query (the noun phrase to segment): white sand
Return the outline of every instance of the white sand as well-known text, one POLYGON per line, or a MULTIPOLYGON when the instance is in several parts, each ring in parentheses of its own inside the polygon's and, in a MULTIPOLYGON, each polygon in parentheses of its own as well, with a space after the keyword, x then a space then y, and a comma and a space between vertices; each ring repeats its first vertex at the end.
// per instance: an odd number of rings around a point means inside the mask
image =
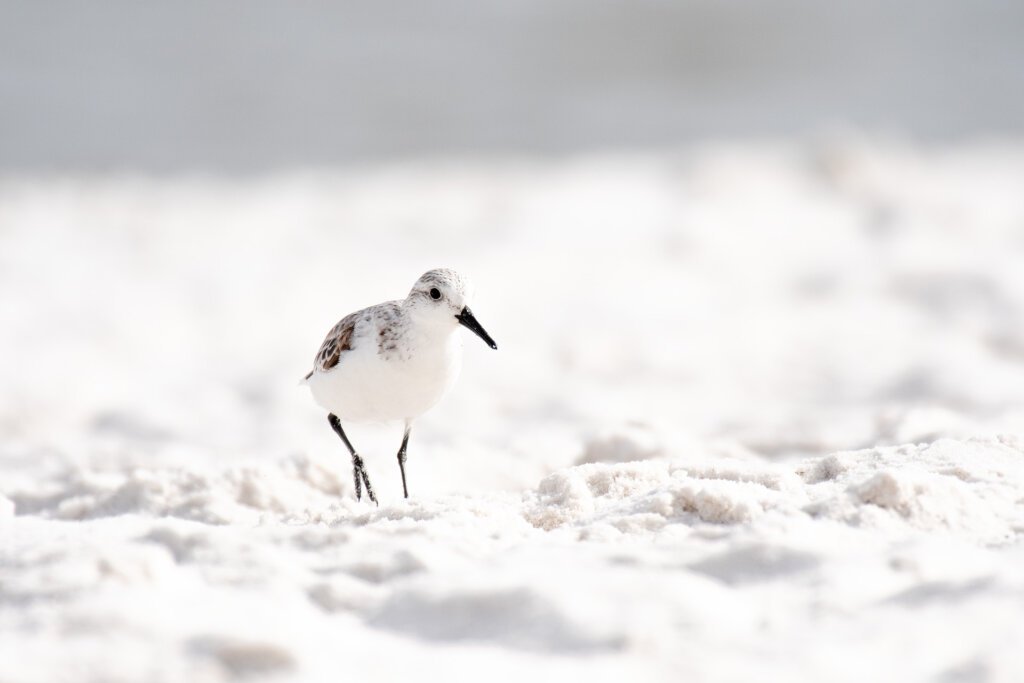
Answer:
POLYGON ((425 163, 227 181, 209 176, 0 179, 0 674, 1 681, 502 680, 1014 681, 1024 677, 1024 293, 1024 145, 991 143, 938 148, 849 140, 814 144, 721 145, 661 156, 607 155, 569 160, 425 163), (456 266, 477 280, 475 313, 501 347, 495 353, 467 333, 465 372, 453 393, 414 427, 407 470, 413 499, 403 502, 395 458, 401 428, 351 428, 381 501, 380 508, 354 502, 348 458, 323 415, 296 382, 307 371, 324 333, 344 312, 405 293, 422 270, 456 266))

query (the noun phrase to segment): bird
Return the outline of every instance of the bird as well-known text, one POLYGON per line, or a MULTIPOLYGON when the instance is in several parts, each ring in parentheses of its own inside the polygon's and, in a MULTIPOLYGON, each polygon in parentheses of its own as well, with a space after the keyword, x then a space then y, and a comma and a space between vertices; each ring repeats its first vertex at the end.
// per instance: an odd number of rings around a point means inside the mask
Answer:
POLYGON ((303 378, 317 404, 328 411, 328 422, 351 455, 356 500, 361 501, 363 485, 371 502, 378 504, 363 461, 344 432, 342 422, 404 422, 404 434, 397 456, 400 468, 404 498, 409 497, 405 471, 408 444, 413 421, 436 404, 452 387, 461 369, 463 341, 457 331, 460 326, 469 329, 494 350, 498 346, 477 320, 469 306, 474 291, 470 279, 450 268, 437 268, 426 272, 418 278, 405 299, 385 302, 346 315, 328 332, 315 357, 313 369, 303 378))

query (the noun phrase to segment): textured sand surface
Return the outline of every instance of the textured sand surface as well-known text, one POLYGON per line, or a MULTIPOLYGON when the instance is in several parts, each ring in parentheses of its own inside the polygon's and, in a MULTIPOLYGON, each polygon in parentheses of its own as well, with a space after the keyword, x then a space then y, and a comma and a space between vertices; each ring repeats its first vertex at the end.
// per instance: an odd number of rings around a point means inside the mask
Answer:
POLYGON ((238 181, 211 177, 6 177, 0 186, 0 681, 446 680, 874 680, 1009 681, 1024 678, 1024 575, 1024 146, 992 143, 937 148, 852 139, 807 144, 719 145, 666 155, 388 165, 337 172, 296 172, 238 181), (412 499, 403 501, 395 456, 401 427, 351 427, 381 501, 379 509, 354 501, 348 457, 310 397, 299 386, 327 329, 351 309, 404 295, 420 272, 441 265, 457 266, 476 280, 474 311, 500 346, 496 354, 467 333, 464 373, 452 394, 415 426, 407 465, 412 499))

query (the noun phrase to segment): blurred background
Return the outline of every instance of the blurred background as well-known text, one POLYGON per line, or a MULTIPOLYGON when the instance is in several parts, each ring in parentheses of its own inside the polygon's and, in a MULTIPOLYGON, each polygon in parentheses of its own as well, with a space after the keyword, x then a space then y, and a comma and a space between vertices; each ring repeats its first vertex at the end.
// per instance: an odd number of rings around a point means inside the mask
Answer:
POLYGON ((1 0, 0 15, 0 170, 182 170, 254 171, 433 155, 540 154, 616 149, 654 149, 713 138, 807 135, 840 127, 904 135, 927 141, 1024 133, 1024 4, 1007 0, 905 0, 835 0, 668 1, 512 0, 470 4, 452 1, 387 3, 230 1, 213 5, 197 0, 163 3, 131 1, 26 3, 1 0))
MULTIPOLYGON (((427 491, 524 487, 577 459, 627 459, 717 439, 771 458, 1024 427, 1024 236, 1024 161, 1024 4, 994 0, 909 2, 506 0, 486 3, 182 2, 17 3, 0 0, 0 377, 4 390, 0 424, 15 462, 119 463, 227 455, 336 454, 337 442, 304 390, 296 389, 325 333, 346 312, 404 295, 420 272, 442 265, 458 266, 478 282, 477 314, 503 350, 498 354, 468 341, 468 372, 454 395, 419 428, 419 446, 453 460, 427 491), (619 451, 588 446, 608 429, 630 434, 619 451)), ((394 452, 391 434, 366 451, 394 452)))
POLYGON ((712 1, 502 0, 487 3, 205 2, 0 2, 0 312, 6 431, 31 454, 43 443, 82 458, 81 443, 103 444, 101 459, 172 453, 181 442, 219 453, 333 452, 336 445, 311 401, 293 391, 327 329, 346 312, 404 294, 420 272, 444 264, 460 267, 477 279, 481 320, 502 346, 500 357, 469 343, 473 375, 426 426, 425 445, 464 434, 477 473, 449 487, 522 486, 586 453, 585 441, 607 426, 662 431, 614 457, 656 451, 658 437, 726 438, 771 458, 1017 424, 1024 396, 1015 379, 1024 346, 1024 289, 1015 267, 1022 248, 1020 143, 1024 128, 1024 3, 998 1, 712 1), (484 441, 493 452, 489 462, 473 457, 484 441))

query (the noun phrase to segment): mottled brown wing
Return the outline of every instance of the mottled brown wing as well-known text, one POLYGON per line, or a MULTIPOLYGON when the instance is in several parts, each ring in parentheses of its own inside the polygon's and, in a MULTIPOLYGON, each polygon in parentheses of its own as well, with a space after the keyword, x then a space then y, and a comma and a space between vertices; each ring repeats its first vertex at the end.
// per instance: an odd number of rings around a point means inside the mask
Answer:
POLYGON ((331 329, 321 346, 314 362, 314 369, 305 378, 310 379, 314 371, 324 372, 334 367, 338 363, 342 353, 351 350, 351 340, 357 319, 357 314, 350 314, 344 318, 331 329))

